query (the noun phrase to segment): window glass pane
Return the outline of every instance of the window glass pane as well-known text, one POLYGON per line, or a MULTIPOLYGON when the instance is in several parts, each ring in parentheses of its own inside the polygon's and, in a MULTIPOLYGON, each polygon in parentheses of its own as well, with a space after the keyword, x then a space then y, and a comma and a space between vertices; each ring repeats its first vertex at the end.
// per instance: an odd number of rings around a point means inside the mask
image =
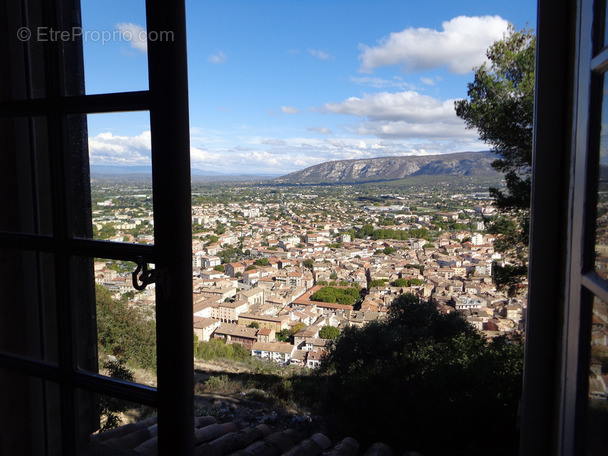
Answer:
POLYGON ((83 0, 81 4, 82 8, 82 35, 85 69, 86 94, 92 94, 147 90, 148 86, 147 40, 145 6, 144 0, 124 2, 113 0, 101 2, 94 0, 83 0))
POLYGON ((47 124, 45 119, 37 117, 29 118, 0 119, 0 140, 4 151, 13 151, 17 153, 0 153, 0 231, 47 235, 52 233, 52 219, 50 173, 47 124))
POLYGON ((0 351, 33 359, 57 363, 57 310, 55 294, 55 270, 53 258, 48 254, 4 248, 0 248, 0 351))
POLYGON ((608 78, 604 78, 600 136, 599 147, 598 191, 597 208, 597 215, 595 239, 595 267, 598 274, 604 279, 608 279, 608 97, 608 78))
MULTIPOLYGON (((97 354, 95 362, 87 364, 79 364, 82 369, 113 377, 115 373, 122 373, 129 378, 121 379, 156 387, 156 359, 155 288, 153 283, 140 291, 133 288, 132 275, 138 265, 132 262, 97 258, 89 261, 94 274, 94 280, 95 318, 94 324, 96 328, 85 332, 86 322, 82 322, 78 327, 79 333, 78 339, 81 344, 89 344, 91 334, 97 337, 93 342, 93 349, 97 354)), ((76 256, 73 260, 74 267, 81 267, 85 259, 76 256)), ((76 302, 84 302, 85 296, 76 297, 76 302)), ((82 294, 88 293, 86 288, 76 291, 82 294)), ((79 352, 87 352, 86 347, 81 345, 79 352)), ((148 268, 152 269, 154 265, 150 264, 148 268)))
POLYGON ((604 46, 608 45, 608 31, 606 28, 607 18, 608 14, 608 10, 606 7, 606 1, 604 0, 597 0, 603 9, 603 18, 599 15, 599 14, 595 16, 599 19, 603 19, 603 22, 600 26, 602 31, 603 31, 603 40, 604 46))
POLYGON ((152 193, 150 126, 148 112, 132 112, 128 113, 88 115, 88 136, 91 179, 91 195, 93 238, 121 242, 149 244, 153 243, 154 227, 152 193))
POLYGON ((45 77, 46 73, 46 48, 44 40, 38 38, 38 30, 48 30, 40 10, 41 4, 37 2, 30 2, 25 9, 19 11, 17 4, 4 7, 2 13, 2 26, 0 30, 0 40, 3 44, 0 48, 0 60, 2 64, 0 71, 0 101, 33 99, 45 97, 46 93, 45 77))
MULTIPOLYGON (((154 447, 157 433, 156 418, 157 412, 156 408, 130 401, 106 395, 90 393, 85 391, 79 391, 79 415, 84 416, 88 413, 92 416, 93 420, 78 422, 79 430, 78 435, 87 436, 79 447, 83 450, 80 454, 85 455, 124 454, 120 451, 137 450, 132 454, 156 454, 156 452, 142 450, 150 446, 154 447)), ((116 372, 116 377, 120 378, 122 373, 116 372)))
POLYGON ((0 369, 0 421, 2 425, 0 432, 0 455, 40 455, 59 456, 64 454, 61 447, 61 420, 59 388, 57 384, 6 370, 0 369))
POLYGON ((593 304, 591 331, 591 353, 589 375, 589 394, 587 416, 587 433, 586 438, 587 450, 586 454, 592 455, 599 454, 604 454, 608 445, 608 435, 606 431, 608 427, 608 304, 595 297, 593 304))

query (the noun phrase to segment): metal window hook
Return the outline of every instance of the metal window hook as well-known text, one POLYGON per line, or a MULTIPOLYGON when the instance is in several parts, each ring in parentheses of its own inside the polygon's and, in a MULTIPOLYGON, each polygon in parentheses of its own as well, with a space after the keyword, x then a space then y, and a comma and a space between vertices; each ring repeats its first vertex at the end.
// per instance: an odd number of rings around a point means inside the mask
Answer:
POLYGON ((148 266, 146 261, 140 256, 136 258, 137 267, 132 274, 133 287, 137 290, 141 291, 145 289, 147 285, 154 283, 156 279, 156 271, 153 269, 148 270, 148 266))

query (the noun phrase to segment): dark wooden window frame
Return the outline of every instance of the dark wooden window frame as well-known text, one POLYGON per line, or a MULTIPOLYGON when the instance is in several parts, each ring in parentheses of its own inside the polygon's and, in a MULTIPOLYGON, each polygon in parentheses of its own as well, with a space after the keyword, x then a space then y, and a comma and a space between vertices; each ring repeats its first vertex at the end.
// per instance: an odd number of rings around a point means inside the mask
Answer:
MULTIPOLYGON (((123 382, 78 369, 72 347, 76 345, 71 310, 77 303, 70 301, 70 293, 57 286, 59 354, 57 365, 0 352, 0 368, 55 382, 59 385, 61 400, 62 451, 66 454, 76 454, 76 390, 81 389, 122 398, 156 407, 158 412, 159 435, 159 454, 193 454, 193 388, 192 301, 190 168, 185 8, 184 1, 171 2, 148 0, 146 4, 147 32, 159 36, 169 30, 171 39, 148 41, 149 91, 90 95, 63 96, 58 89, 64 72, 74 68, 63 68, 60 50, 56 45, 47 55, 46 98, 0 101, 0 118, 9 119, 38 116, 46 119, 49 132, 49 147, 54 158, 53 235, 0 232, 0 247, 30 251, 48 252, 54 256, 57 283, 70 283, 70 256, 98 257, 134 261, 139 257, 156 266, 157 347, 157 388, 123 382), (133 111, 141 110, 150 112, 155 243, 150 246, 107 242, 75 237, 69 228, 67 194, 70 190, 66 162, 62 148, 63 122, 68 115, 133 111)), ((62 1, 47 1, 49 17, 61 13, 62 1)))

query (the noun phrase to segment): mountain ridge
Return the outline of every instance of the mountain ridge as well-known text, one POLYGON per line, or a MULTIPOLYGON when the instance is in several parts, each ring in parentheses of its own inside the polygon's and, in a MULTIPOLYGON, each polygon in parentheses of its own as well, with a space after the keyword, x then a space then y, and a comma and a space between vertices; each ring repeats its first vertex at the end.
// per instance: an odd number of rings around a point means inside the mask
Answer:
POLYGON ((461 152, 450 154, 415 156, 399 156, 328 161, 276 178, 275 182, 286 184, 361 183, 376 181, 387 181, 417 176, 428 175, 499 176, 498 172, 490 165, 497 156, 488 151, 482 152, 461 152))

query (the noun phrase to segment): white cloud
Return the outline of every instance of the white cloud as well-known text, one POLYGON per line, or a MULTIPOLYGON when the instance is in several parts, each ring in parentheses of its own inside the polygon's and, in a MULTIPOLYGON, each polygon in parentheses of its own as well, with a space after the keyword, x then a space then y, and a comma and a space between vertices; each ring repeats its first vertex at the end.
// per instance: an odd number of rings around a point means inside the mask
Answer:
POLYGON ((273 146, 282 146, 286 144, 286 142, 282 140, 274 139, 263 139, 262 141, 261 139, 261 144, 273 146))
POLYGON ((468 138, 472 140, 478 137, 477 132, 465 128, 463 123, 449 122, 419 123, 400 121, 368 121, 363 123, 357 128, 357 132, 362 135, 373 135, 382 138, 395 138, 399 139, 410 138, 432 138, 438 140, 455 140, 459 138, 468 138))
POLYGON ((361 62, 360 71, 364 73, 370 73, 376 68, 388 65, 401 64, 404 72, 408 73, 427 70, 445 66, 453 73, 462 74, 468 72, 485 61, 485 52, 492 43, 502 38, 508 27, 508 22, 498 16, 469 17, 465 16, 460 16, 442 23, 442 31, 425 28, 409 28, 399 32, 395 32, 382 39, 377 46, 370 47, 361 43, 360 48, 362 52, 359 58, 361 62))
POLYGON ((99 134, 89 138, 89 152, 91 164, 98 165, 120 165, 124 166, 147 165, 151 163, 150 153, 151 149, 151 140, 150 131, 145 131, 136 136, 116 136, 108 132, 99 134))
POLYGON ((216 54, 210 55, 207 59, 207 61, 216 64, 222 64, 226 62, 228 58, 226 54, 223 51, 219 50, 216 54))
POLYGON ((283 113, 290 114, 299 114, 300 112, 301 111, 297 108, 290 106, 281 106, 281 110, 283 113))
POLYGON ((147 50, 147 35, 146 31, 143 27, 136 24, 130 23, 118 23, 115 27, 120 33, 121 39, 125 41, 130 42, 131 47, 141 52, 145 53, 147 50))
POLYGON ((332 132, 329 128, 323 127, 308 127, 307 130, 310 131, 322 134, 326 134, 327 135, 332 134, 332 132))
POLYGON ((383 92, 374 94, 365 94, 361 98, 351 97, 341 102, 329 103, 325 104, 323 110, 330 113, 356 116, 362 118, 362 122, 351 131, 364 136, 375 136, 379 138, 406 139, 445 140, 465 138, 469 141, 475 141, 478 135, 476 131, 466 129, 463 121, 455 115, 454 100, 442 100, 412 91, 405 91, 396 93, 383 92))
POLYGON ((369 86, 375 88, 387 88, 410 89, 416 89, 415 85, 402 80, 399 76, 394 76, 393 79, 386 79, 375 77, 350 77, 351 82, 361 85, 369 86))
POLYGON ((325 111, 338 114, 346 114, 369 118, 375 120, 404 120, 418 123, 422 122, 426 123, 449 119, 456 119, 454 108, 454 100, 442 101, 436 98, 411 91, 405 91, 396 93, 383 92, 372 94, 364 94, 361 98, 351 97, 341 102, 326 103, 324 107, 325 111))
POLYGON ((312 55, 316 57, 321 60, 328 60, 332 58, 333 57, 329 54, 321 50, 309 49, 308 52, 312 55))

